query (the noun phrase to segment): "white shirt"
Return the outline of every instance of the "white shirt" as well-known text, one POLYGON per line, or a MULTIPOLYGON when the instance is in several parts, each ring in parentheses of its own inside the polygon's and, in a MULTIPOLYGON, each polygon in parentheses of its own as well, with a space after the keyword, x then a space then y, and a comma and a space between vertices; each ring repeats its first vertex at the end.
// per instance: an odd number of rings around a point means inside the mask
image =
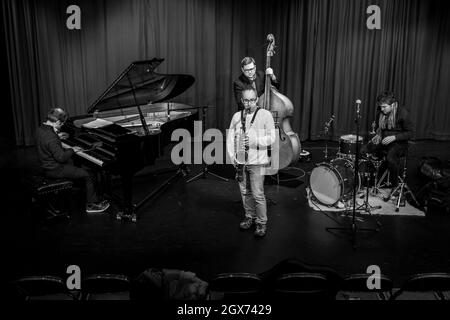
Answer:
POLYGON ((267 148, 275 142, 276 136, 276 131, 272 114, 267 110, 261 108, 258 112, 252 125, 250 126, 254 113, 246 114, 244 110, 245 124, 246 129, 245 132, 249 139, 249 145, 248 158, 246 162, 241 158, 236 158, 239 138, 243 134, 241 120, 241 111, 235 113, 231 121, 227 136, 227 152, 230 159, 240 164, 255 165, 266 165, 270 163, 270 160, 267 153, 267 148))

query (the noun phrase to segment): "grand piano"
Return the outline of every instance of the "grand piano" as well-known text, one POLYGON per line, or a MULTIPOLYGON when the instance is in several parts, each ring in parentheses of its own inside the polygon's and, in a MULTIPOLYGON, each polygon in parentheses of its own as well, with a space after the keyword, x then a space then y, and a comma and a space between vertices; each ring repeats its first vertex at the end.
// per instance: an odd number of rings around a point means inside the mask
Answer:
MULTIPOLYGON (((165 75, 156 73, 155 70, 165 59, 156 59, 133 62, 88 109, 87 114, 69 118, 62 130, 70 135, 62 141, 63 147, 68 148, 75 146, 82 148, 82 152, 76 154, 77 159, 94 169, 99 170, 107 176, 120 176, 123 195, 120 204, 122 211, 117 215, 117 219, 128 218, 135 222, 137 217, 136 211, 159 190, 155 190, 137 205, 133 205, 133 178, 135 174, 146 166, 154 164, 156 159, 162 156, 163 150, 171 141, 171 134, 175 129, 183 128, 193 132, 194 121, 198 119, 199 113, 198 108, 191 105, 169 102, 193 85, 195 78, 189 75, 165 75)), ((171 182, 167 181, 161 187, 171 182)))

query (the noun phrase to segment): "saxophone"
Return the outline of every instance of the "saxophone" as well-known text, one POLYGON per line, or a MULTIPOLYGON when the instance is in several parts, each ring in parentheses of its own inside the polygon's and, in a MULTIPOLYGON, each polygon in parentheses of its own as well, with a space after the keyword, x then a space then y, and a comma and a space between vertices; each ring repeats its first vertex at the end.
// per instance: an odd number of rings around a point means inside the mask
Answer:
POLYGON ((244 170, 245 170, 246 157, 248 153, 248 149, 245 144, 246 134, 244 129, 241 129, 241 133, 237 132, 235 133, 234 142, 235 157, 236 161, 235 166, 236 173, 235 177, 236 181, 241 182, 243 181, 244 170))

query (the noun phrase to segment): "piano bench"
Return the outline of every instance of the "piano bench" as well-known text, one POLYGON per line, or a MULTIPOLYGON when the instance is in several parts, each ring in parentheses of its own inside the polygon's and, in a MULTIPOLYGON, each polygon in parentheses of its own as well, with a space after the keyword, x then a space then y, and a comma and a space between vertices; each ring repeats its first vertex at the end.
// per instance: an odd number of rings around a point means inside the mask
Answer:
POLYGON ((73 186, 73 181, 66 179, 53 179, 38 175, 34 175, 26 178, 26 184, 31 196, 31 200, 34 208, 40 210, 38 211, 44 210, 48 219, 59 217, 69 218, 67 211, 67 205, 65 205, 65 210, 61 209, 62 203, 67 204, 69 200, 69 194, 71 193, 73 186))

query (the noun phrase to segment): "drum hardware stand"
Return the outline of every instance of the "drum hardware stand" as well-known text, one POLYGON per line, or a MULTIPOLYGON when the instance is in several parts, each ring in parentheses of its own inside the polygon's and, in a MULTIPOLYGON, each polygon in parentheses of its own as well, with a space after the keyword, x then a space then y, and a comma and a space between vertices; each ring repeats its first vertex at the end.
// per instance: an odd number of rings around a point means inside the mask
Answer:
MULTIPOLYGON (((225 182, 227 182, 230 180, 226 178, 212 172, 208 169, 209 165, 203 163, 204 162, 203 158, 203 154, 202 155, 202 161, 203 166, 202 170, 195 175, 193 177, 186 181, 186 183, 190 183, 197 180, 201 178, 205 179, 206 178, 208 174, 212 176, 225 182)), ((203 124, 202 129, 203 131, 203 127, 206 123, 206 110, 209 106, 202 106, 202 122, 203 124)), ((202 151, 203 153, 203 148, 202 147, 202 151)), ((203 137, 203 133, 202 131, 202 135, 203 137)))
POLYGON ((372 210, 382 209, 382 206, 374 206, 370 205, 369 200, 369 192, 370 194, 369 185, 369 175, 366 173, 364 173, 365 185, 366 183, 365 190, 365 194, 364 199, 365 197, 364 203, 357 208, 355 209, 357 210, 361 210, 366 212, 370 215, 373 216, 378 226, 379 227, 375 230, 378 231, 381 226, 381 224, 379 221, 376 217, 372 215, 372 210))
POLYGON ((355 156, 355 182, 353 192, 353 204, 352 221, 351 226, 347 227, 327 227, 326 231, 334 230, 351 232, 351 237, 352 235, 351 241, 353 249, 356 250, 356 236, 358 231, 363 232, 378 232, 380 229, 360 228, 358 227, 355 221, 356 219, 356 203, 357 189, 357 185, 356 181, 358 181, 359 169, 359 145, 358 141, 359 137, 359 128, 360 108, 361 100, 356 100, 357 113, 355 118, 356 130, 356 135, 357 139, 355 156))
MULTIPOLYGON (((344 202, 345 212, 339 216, 347 218, 350 217, 349 210, 350 212, 350 208, 354 208, 350 205, 349 206, 350 199, 351 201, 350 197, 344 197, 342 200, 343 204, 344 202)), ((358 217, 354 218, 360 222, 364 222, 364 219, 360 217, 358 217)))
POLYGON ((386 181, 384 185, 385 186, 389 188, 391 185, 390 173, 389 169, 386 169, 383 174, 379 181, 378 182, 376 186, 378 190, 380 188, 386 178, 386 181))
POLYGON ((371 192, 372 192, 373 195, 376 195, 381 194, 380 185, 383 180, 381 178, 379 183, 378 179, 379 169, 382 163, 382 161, 380 160, 369 160, 373 162, 376 169, 374 180, 374 185, 371 192))
POLYGON ((406 204, 406 194, 409 194, 417 206, 420 206, 416 198, 411 190, 405 181, 406 180, 407 162, 407 156, 405 156, 404 161, 404 166, 402 171, 402 175, 398 177, 399 181, 400 181, 397 187, 392 190, 388 197, 383 200, 387 202, 392 199, 392 198, 398 191, 398 197, 395 212, 399 212, 399 206, 400 208, 402 202, 406 204))

